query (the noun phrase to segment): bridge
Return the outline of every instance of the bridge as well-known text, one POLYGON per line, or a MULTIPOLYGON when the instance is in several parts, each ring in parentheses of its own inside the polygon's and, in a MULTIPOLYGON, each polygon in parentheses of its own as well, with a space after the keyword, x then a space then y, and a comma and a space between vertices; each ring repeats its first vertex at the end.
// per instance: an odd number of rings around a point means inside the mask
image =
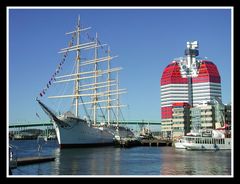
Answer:
MULTIPOLYGON (((160 121, 150 120, 127 120, 123 121, 119 121, 119 124, 130 125, 161 125, 161 122, 160 121)), ((19 128, 36 127, 40 127, 53 126, 53 123, 51 122, 40 122, 38 123, 25 123, 11 124, 10 123, 9 128, 19 128)), ((112 124, 117 124, 117 122, 113 122, 112 124)))
MULTIPOLYGON (((23 138, 21 137, 29 138, 30 135, 31 139, 37 135, 38 133, 27 132, 29 131, 27 130, 31 131, 31 128, 39 130, 42 129, 44 135, 54 135, 55 133, 51 132, 54 130, 53 126, 53 122, 49 121, 45 121, 35 123, 31 122, 27 122, 14 124, 12 123, 9 124, 9 135, 10 139, 19 139, 19 136, 21 140, 23 138)), ((139 131, 141 128, 141 126, 147 125, 150 130, 151 125, 152 126, 157 127, 155 126, 159 126, 160 129, 161 122, 157 121, 136 120, 135 120, 132 120, 128 121, 120 121, 119 124, 124 125, 131 125, 140 126, 137 128, 136 126, 135 128, 131 127, 131 129, 135 131, 139 131)), ((117 124, 117 122, 113 122, 112 124, 117 124)), ((153 132, 157 132, 159 131, 155 131, 153 132)))

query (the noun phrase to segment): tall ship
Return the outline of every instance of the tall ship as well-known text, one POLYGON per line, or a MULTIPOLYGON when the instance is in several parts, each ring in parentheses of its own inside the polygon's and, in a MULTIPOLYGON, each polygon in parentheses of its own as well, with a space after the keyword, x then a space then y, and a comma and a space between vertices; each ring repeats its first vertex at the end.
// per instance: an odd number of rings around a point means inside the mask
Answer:
POLYGON ((134 135, 132 131, 125 126, 121 126, 120 122, 121 108, 127 105, 120 104, 120 95, 126 93, 126 89, 119 88, 119 71, 123 69, 120 67, 115 67, 111 61, 118 56, 112 56, 109 45, 101 43, 97 33, 94 38, 88 33, 91 29, 91 27, 82 27, 80 23, 80 17, 79 15, 75 30, 74 30, 65 34, 72 36, 66 48, 61 49, 59 53, 63 54, 62 59, 47 85, 40 93, 36 99, 43 110, 50 118, 56 131, 57 138, 60 148, 77 147, 102 146, 113 145, 115 137, 133 137, 134 135), (63 92, 58 95, 48 96, 51 99, 61 99, 64 109, 62 112, 54 112, 59 110, 56 105, 54 110, 50 109, 43 101, 42 99, 48 89, 52 85, 57 86, 65 84, 63 92), (72 64, 71 72, 63 71, 66 64, 72 64), (67 61, 68 57, 70 61, 67 61), (69 54, 74 54, 73 56, 69 54))

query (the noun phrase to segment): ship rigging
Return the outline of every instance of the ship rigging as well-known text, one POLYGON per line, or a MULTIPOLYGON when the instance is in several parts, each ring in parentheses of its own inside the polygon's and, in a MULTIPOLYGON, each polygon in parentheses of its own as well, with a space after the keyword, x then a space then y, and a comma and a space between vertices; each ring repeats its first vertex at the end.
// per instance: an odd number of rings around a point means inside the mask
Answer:
MULTIPOLYGON (((72 38, 68 45, 68 47, 61 49, 59 53, 64 53, 63 58, 45 89, 48 89, 51 84, 58 85, 56 84, 71 83, 72 85, 72 90, 60 95, 49 96, 50 99, 72 99, 70 107, 74 107, 74 111, 69 111, 58 115, 51 110, 42 102, 37 98, 38 103, 50 118, 53 121, 59 144, 63 147, 82 146, 105 145, 113 144, 113 138, 117 135, 121 137, 133 136, 133 133, 128 128, 119 126, 119 117, 121 113, 121 107, 127 106, 120 104, 120 95, 126 93, 126 89, 119 88, 119 71, 123 69, 120 67, 112 67, 111 61, 118 56, 111 56, 111 52, 110 47, 106 44, 101 44, 97 32, 94 40, 87 32, 92 27, 82 28, 80 24, 80 17, 78 17, 78 22, 75 30, 65 34, 72 35, 72 38), (71 73, 58 76, 70 52, 75 52, 74 68, 71 73), (88 41, 84 41, 83 36, 87 37, 88 41), (100 54, 99 49, 103 49, 100 54), (88 58, 91 54, 93 53, 92 57, 88 58)), ((40 94, 41 98, 47 92, 44 89, 40 94)))

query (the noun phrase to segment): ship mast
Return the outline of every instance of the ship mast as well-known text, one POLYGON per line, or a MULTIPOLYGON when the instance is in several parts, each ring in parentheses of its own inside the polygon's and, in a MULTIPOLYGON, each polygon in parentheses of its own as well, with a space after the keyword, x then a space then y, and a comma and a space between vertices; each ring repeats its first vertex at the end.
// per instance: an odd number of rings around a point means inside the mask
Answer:
POLYGON ((107 78, 107 108, 108 122, 108 126, 110 126, 110 104, 111 106, 110 101, 110 49, 108 45, 108 51, 107 49, 108 57, 109 58, 107 64, 108 62, 108 64, 107 71, 108 69, 107 78))
POLYGON ((118 73, 117 71, 116 76, 117 74, 116 78, 117 82, 116 80, 117 84, 117 129, 119 126, 119 110, 120 106, 119 97, 119 80, 118 76, 119 78, 118 73))
POLYGON ((98 72, 97 63, 98 53, 97 49, 98 45, 98 35, 96 32, 96 38, 95 42, 96 46, 94 50, 94 62, 95 60, 94 65, 94 90, 93 105, 93 117, 94 125, 96 125, 97 121, 97 103, 98 99, 97 94, 97 80, 98 72))
MULTIPOLYGON (((75 94, 74 92, 75 96, 75 116, 78 117, 79 115, 79 93, 80 73, 80 50, 78 47, 77 51, 76 62, 76 68, 77 80, 75 82, 75 94)), ((78 16, 78 20, 77 31, 76 29, 77 33, 77 45, 80 45, 80 16, 78 16)))
MULTIPOLYGON (((78 16, 77 25, 74 31, 72 31, 65 34, 69 35, 73 34, 71 43, 68 47, 61 49, 59 53, 63 53, 65 54, 72 51, 76 53, 76 58, 74 61, 75 65, 75 69, 73 73, 67 74, 60 76, 56 76, 54 83, 64 83, 73 82, 73 89, 72 93, 55 96, 49 96, 48 98, 54 99, 57 98, 73 98, 72 105, 76 106, 74 109, 76 117, 80 117, 80 105, 83 105, 86 113, 88 117, 90 117, 87 111, 86 105, 92 105, 87 109, 93 110, 93 115, 92 119, 95 126, 97 123, 98 109, 107 109, 107 125, 109 126, 111 122, 111 111, 113 108, 117 108, 117 115, 113 112, 116 117, 118 126, 119 122, 119 108, 125 105, 120 105, 119 98, 120 94, 126 93, 126 89, 119 89, 118 71, 122 69, 121 67, 115 67, 111 68, 111 61, 118 56, 110 56, 110 46, 104 53, 107 53, 107 56, 102 53, 98 53, 98 49, 99 47, 103 48, 106 44, 101 44, 98 37, 97 32, 95 40, 87 34, 89 41, 85 42, 80 39, 81 34, 80 33, 81 31, 85 31, 92 28, 91 27, 81 28, 80 23, 80 16, 78 16), (82 55, 90 49, 94 49, 94 56, 93 58, 82 61, 82 55), (77 39, 76 40, 75 44, 73 44, 73 38, 77 39), (114 72, 117 72, 116 76, 111 74, 114 72), (118 101, 115 105, 112 101, 118 101), (115 80, 110 78, 114 76, 115 80), (112 86, 116 86, 116 88, 112 88, 112 86), (112 98, 115 96, 115 99, 112 98)), ((102 111, 103 116, 105 117, 103 113, 102 111)))

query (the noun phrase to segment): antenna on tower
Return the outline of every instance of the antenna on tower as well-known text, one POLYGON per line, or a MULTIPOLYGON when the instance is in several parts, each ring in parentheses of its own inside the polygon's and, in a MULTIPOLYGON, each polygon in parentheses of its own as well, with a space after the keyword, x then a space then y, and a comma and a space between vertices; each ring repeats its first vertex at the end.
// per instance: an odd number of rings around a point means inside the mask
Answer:
POLYGON ((194 41, 192 42, 187 42, 187 48, 185 50, 185 54, 187 57, 187 64, 188 68, 190 68, 193 62, 194 63, 196 60, 196 56, 200 55, 199 54, 199 51, 197 50, 198 46, 198 41, 194 41))

